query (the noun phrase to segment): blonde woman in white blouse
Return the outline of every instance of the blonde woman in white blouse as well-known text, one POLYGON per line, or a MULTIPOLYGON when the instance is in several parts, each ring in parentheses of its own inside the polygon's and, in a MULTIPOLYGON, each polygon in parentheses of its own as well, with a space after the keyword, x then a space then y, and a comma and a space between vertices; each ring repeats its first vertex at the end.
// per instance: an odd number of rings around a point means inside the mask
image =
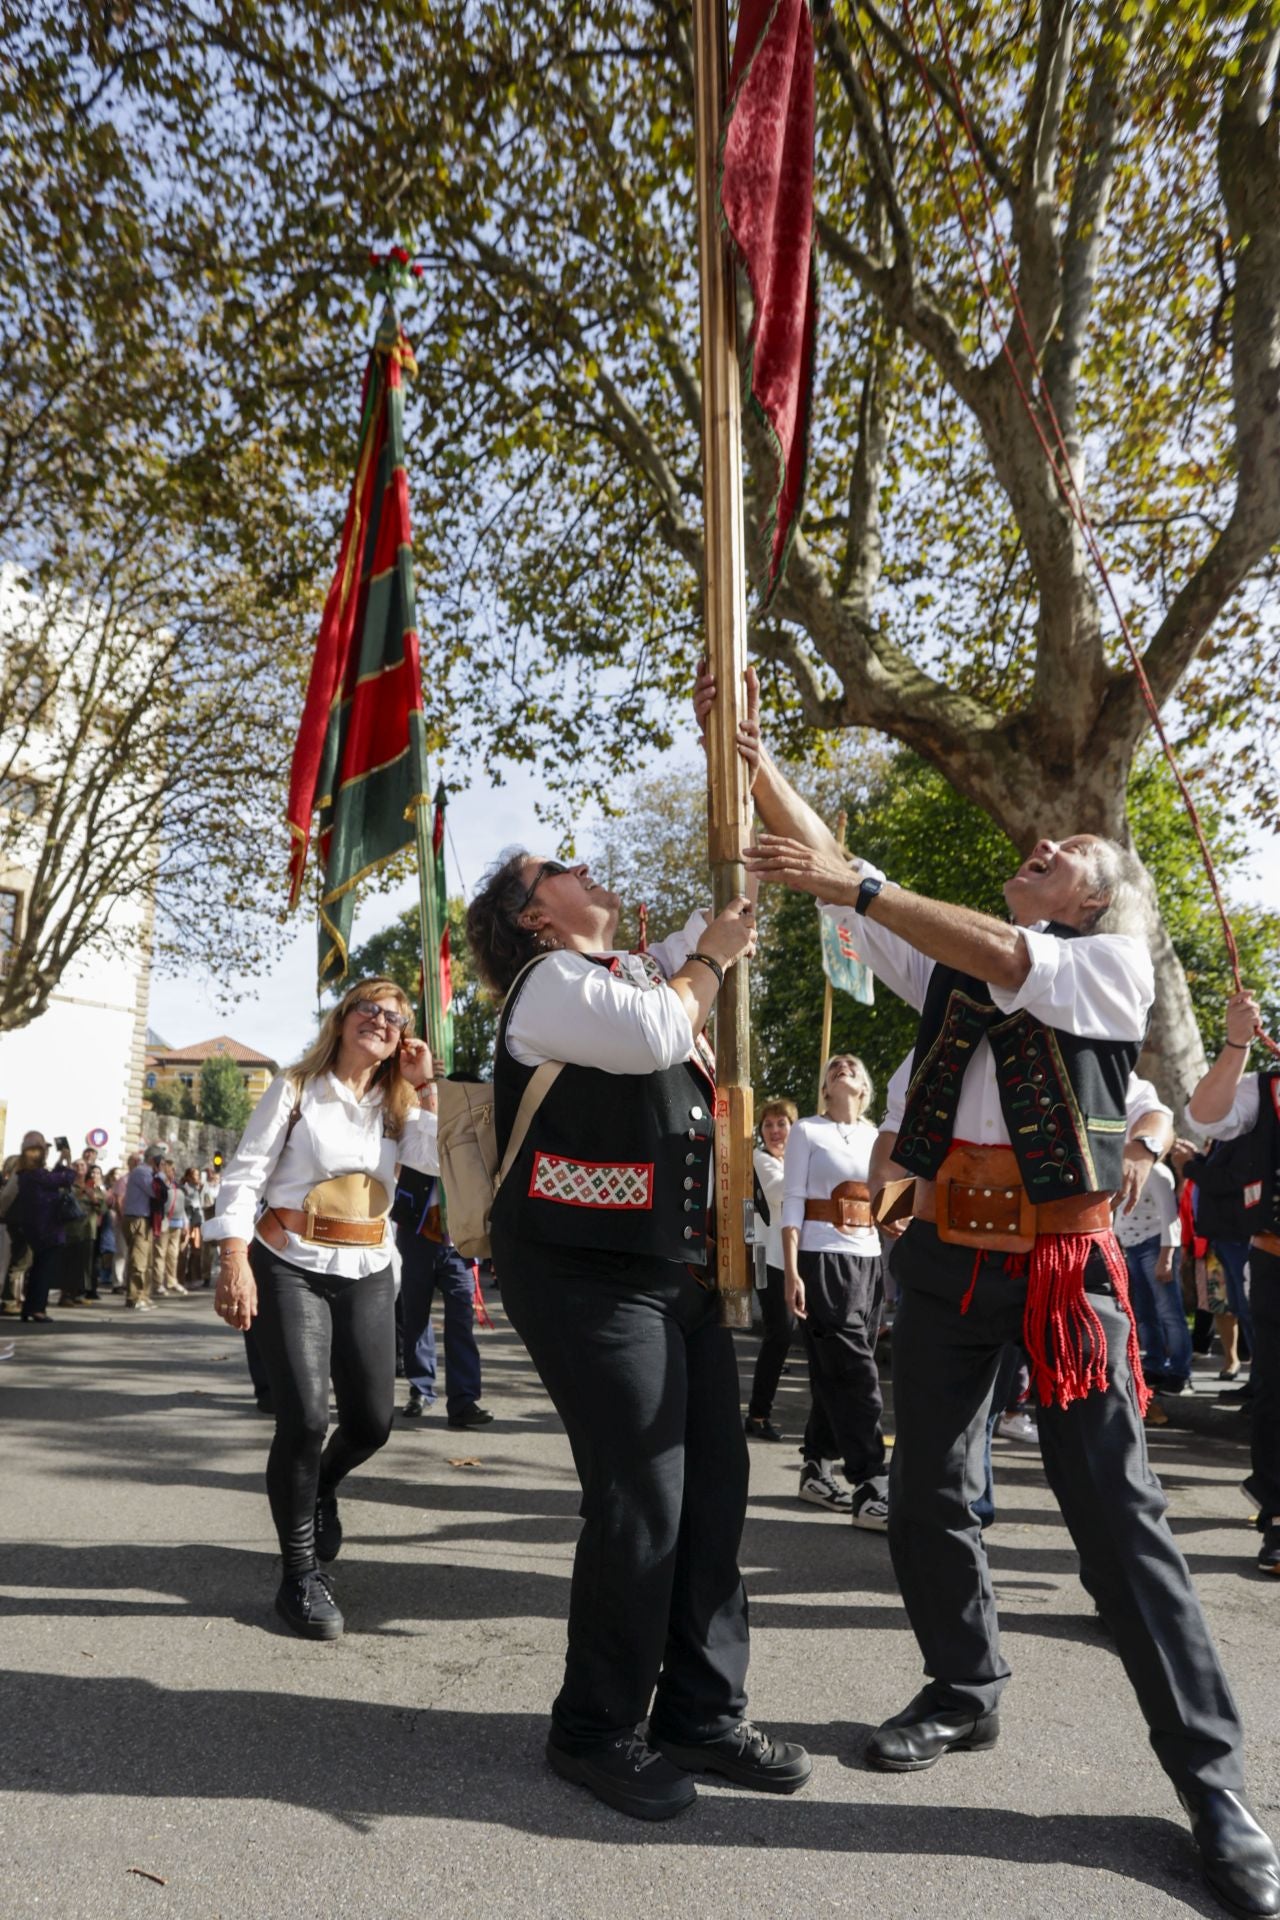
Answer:
POLYGON ((343 1618, 317 1562, 335 1559, 342 1541, 335 1490, 345 1476, 385 1444, 392 1424, 395 1376, 394 1298, 388 1217, 400 1163, 436 1173, 435 1115, 416 1104, 432 1075, 430 1051, 408 1033, 412 1010, 399 986, 376 977, 356 983, 324 1020, 318 1039, 298 1063, 272 1082, 257 1107, 224 1174, 207 1235, 222 1247, 214 1308, 231 1327, 254 1328, 275 1406, 276 1430, 267 1465, 267 1489, 284 1565, 275 1610, 302 1637, 332 1639, 343 1630, 343 1618), (326 1445, 330 1378, 339 1419, 326 1445))
POLYGON ((785 1437, 770 1418, 780 1378, 795 1332, 795 1320, 787 1305, 782 1240, 785 1151, 791 1128, 799 1118, 795 1104, 786 1099, 768 1101, 761 1110, 758 1125, 761 1144, 752 1154, 757 1193, 756 1233, 765 1250, 766 1285, 759 1295, 764 1329, 744 1425, 748 1438, 779 1442, 785 1437), (759 1202, 767 1209, 767 1217, 760 1212, 759 1202))
POLYGON ((870 1076, 856 1055, 837 1055, 827 1062, 822 1081, 823 1114, 799 1120, 791 1130, 786 1146, 782 1235, 788 1305, 803 1324, 814 1403, 804 1438, 799 1498, 851 1516, 854 1526, 877 1531, 887 1530, 888 1496, 881 1395, 874 1352, 885 1301, 880 1239, 871 1221, 868 1175, 877 1129, 863 1117, 872 1095, 870 1076), (837 1458, 853 1491, 840 1486, 832 1472, 837 1458))

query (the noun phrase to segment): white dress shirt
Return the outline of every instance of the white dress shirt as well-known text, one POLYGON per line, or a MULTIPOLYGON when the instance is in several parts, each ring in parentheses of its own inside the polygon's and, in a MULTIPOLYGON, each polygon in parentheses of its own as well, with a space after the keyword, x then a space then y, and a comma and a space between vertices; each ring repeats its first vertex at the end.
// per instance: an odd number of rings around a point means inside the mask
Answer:
MULTIPOLYGON (((618 961, 619 972, 611 972, 583 953, 568 950, 554 952, 533 968, 521 987, 505 1035, 511 1057, 530 1068, 550 1060, 585 1066, 620 1075, 646 1074, 676 1065, 694 1052, 694 1035, 689 1017, 676 994, 654 982, 641 957, 622 952, 601 956, 618 961)), ((679 970, 706 926, 701 910, 676 934, 651 946, 647 956, 666 980, 679 970)))
POLYGON ((874 1227, 843 1230, 830 1223, 804 1219, 806 1199, 829 1199, 834 1189, 845 1181, 867 1182, 871 1150, 876 1138, 876 1128, 865 1119, 843 1124, 824 1116, 810 1116, 794 1123, 788 1137, 785 1156, 785 1178, 782 1225, 799 1230, 800 1251, 854 1254, 865 1257, 880 1254, 880 1237, 874 1227))
MULTIPOLYGON (((1154 993, 1154 971, 1147 943, 1131 936, 1101 934, 1063 940, 1039 928, 1020 928, 1031 964, 1027 977, 1016 990, 987 985, 995 1006, 1008 1015, 1024 1009, 1050 1027, 1082 1037, 1117 1041, 1142 1039, 1154 993)), ((848 906, 824 904, 822 911, 847 929, 859 956, 882 982, 916 1010, 922 1009, 934 961, 898 935, 848 906)), ((999 1100, 995 1063, 985 1035, 976 1044, 964 1077, 955 1124, 955 1138, 977 1145, 1009 1145, 1008 1134, 999 1100)), ((864 861, 861 875, 884 879, 879 870, 864 861)))
POLYGON ((760 1146, 753 1153, 754 1169, 769 1210, 769 1223, 765 1225, 758 1211, 756 1215, 756 1239, 764 1244, 766 1265, 782 1271, 784 1265, 782 1242, 784 1187, 784 1161, 760 1146))
MULTIPOLYGON (((1173 1120, 1172 1110, 1160 1101, 1152 1083, 1131 1072, 1126 1088, 1125 1112, 1126 1134, 1130 1139, 1139 1120, 1156 1111, 1173 1120)), ((886 1109, 880 1130, 900 1133, 909 1086, 913 1054, 907 1054, 890 1079, 886 1092, 886 1109)))
MULTIPOLYGON (((400 1140, 383 1134, 381 1090, 370 1092, 360 1099, 330 1072, 308 1081, 302 1089, 299 1120, 288 1134, 288 1121, 298 1101, 294 1083, 285 1075, 277 1076, 260 1100, 229 1163, 224 1167, 214 1215, 203 1230, 210 1240, 254 1238, 256 1221, 267 1206, 301 1209, 307 1194, 320 1182, 354 1171, 378 1179, 393 1197, 397 1165, 404 1164, 433 1175, 440 1171, 436 1146, 437 1115, 422 1108, 409 1112, 400 1140)), ((309 1243, 291 1232, 281 1257, 305 1271, 360 1278, 387 1266, 388 1243, 374 1247, 325 1246, 309 1243)))
POLYGON ((1212 1141, 1224 1141, 1234 1139, 1249 1132, 1258 1122, 1260 1111, 1260 1080, 1257 1072, 1245 1074, 1238 1085, 1231 1108, 1222 1120, 1211 1123, 1201 1123, 1197 1130, 1212 1141))

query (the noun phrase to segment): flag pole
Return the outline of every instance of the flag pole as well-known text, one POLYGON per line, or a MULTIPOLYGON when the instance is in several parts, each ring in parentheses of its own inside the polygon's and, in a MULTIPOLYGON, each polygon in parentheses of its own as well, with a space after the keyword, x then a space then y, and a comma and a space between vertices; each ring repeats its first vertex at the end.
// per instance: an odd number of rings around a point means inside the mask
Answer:
MULTIPOLYGON (((822 1020, 817 1102, 815 1111, 820 1113, 822 1109, 823 1070, 830 1053, 833 1010, 833 986, 824 968, 824 1000, 822 1020)), ((847 818, 846 811, 841 810, 834 835, 843 851, 845 845, 847 818)))
POLYGON ((430 802, 425 795, 419 795, 414 808, 415 834, 419 887, 420 936, 422 952, 423 989, 427 1028, 426 1038, 433 1057, 433 1071, 440 1073, 444 1060, 444 1037, 440 979, 439 932, 441 925, 435 893, 435 867, 430 824, 430 802))
MULTIPOLYGON (((729 67, 729 36, 726 0, 694 0, 695 122, 701 322, 702 434, 704 497, 704 611, 707 661, 717 683, 717 697, 707 720, 709 854, 715 911, 747 890, 742 852, 749 832, 750 796, 747 770, 735 748, 746 661, 746 573, 735 277, 722 230, 719 201, 719 151, 729 67)), ((752 1186, 753 1097, 750 1082, 750 1014, 748 968, 744 960, 728 971, 716 1005, 716 1152, 717 1274, 723 1323, 742 1328, 750 1325, 752 1273, 747 1235, 752 1186)))

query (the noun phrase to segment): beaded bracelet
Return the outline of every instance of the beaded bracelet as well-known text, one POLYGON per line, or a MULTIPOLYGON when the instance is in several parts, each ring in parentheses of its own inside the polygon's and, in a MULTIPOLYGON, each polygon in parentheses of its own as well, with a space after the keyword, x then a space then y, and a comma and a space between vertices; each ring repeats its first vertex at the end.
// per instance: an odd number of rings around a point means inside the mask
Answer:
POLYGON ((724 969, 710 956, 694 951, 688 956, 690 960, 697 961, 709 968, 715 975, 718 987, 722 987, 724 982, 724 969))

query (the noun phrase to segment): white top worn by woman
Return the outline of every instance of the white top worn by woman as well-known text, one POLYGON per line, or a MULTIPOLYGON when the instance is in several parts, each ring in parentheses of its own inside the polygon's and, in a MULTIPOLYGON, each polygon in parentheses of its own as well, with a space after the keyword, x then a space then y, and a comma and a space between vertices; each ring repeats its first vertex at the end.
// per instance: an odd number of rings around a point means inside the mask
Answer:
POLYGON ((617 963, 614 972, 585 954, 570 950, 553 952, 537 964, 521 984, 505 1036, 511 1057, 527 1067, 557 1060, 622 1075, 646 1074, 673 1066, 693 1055, 696 1043, 688 1015, 676 993, 660 988, 685 962, 705 928, 706 916, 699 910, 681 931, 652 946, 645 957, 622 952, 600 956, 617 963))
MULTIPOLYGON (((301 1116, 288 1134, 289 1119, 299 1101, 294 1081, 280 1074, 261 1098, 229 1163, 224 1167, 214 1215, 203 1230, 210 1240, 254 1238, 256 1222, 267 1206, 302 1210, 307 1194, 320 1183, 346 1173, 365 1173, 382 1183, 390 1200, 394 1195, 397 1166, 405 1165, 434 1176, 439 1170, 436 1142, 437 1116, 423 1108, 409 1111, 400 1140, 383 1134, 381 1089, 359 1098, 330 1072, 308 1080, 301 1092, 301 1116)), ((288 1245, 278 1256, 304 1271, 360 1278, 388 1265, 391 1237, 389 1229, 381 1247, 320 1246, 288 1232, 288 1245)))
POLYGON ((828 1200, 836 1187, 847 1181, 867 1182, 871 1152, 878 1130, 868 1121, 839 1122, 825 1116, 812 1116, 798 1120, 790 1129, 785 1152, 785 1175, 782 1226, 799 1229, 800 1251, 877 1256, 881 1250, 879 1235, 874 1227, 843 1230, 830 1223, 803 1218, 806 1199, 828 1200))
POLYGON ((782 1238, 785 1175, 784 1161, 763 1148, 757 1147, 753 1154, 754 1169, 769 1212, 769 1220, 767 1226, 757 1209, 755 1217, 757 1241, 764 1243, 766 1265, 782 1272, 784 1265, 782 1238))
POLYGON ((1134 1248, 1158 1237, 1162 1248, 1176 1247, 1180 1242, 1177 1189, 1173 1174, 1161 1161, 1152 1167, 1142 1193, 1130 1213, 1118 1208, 1114 1216, 1114 1231, 1121 1247, 1134 1248))

